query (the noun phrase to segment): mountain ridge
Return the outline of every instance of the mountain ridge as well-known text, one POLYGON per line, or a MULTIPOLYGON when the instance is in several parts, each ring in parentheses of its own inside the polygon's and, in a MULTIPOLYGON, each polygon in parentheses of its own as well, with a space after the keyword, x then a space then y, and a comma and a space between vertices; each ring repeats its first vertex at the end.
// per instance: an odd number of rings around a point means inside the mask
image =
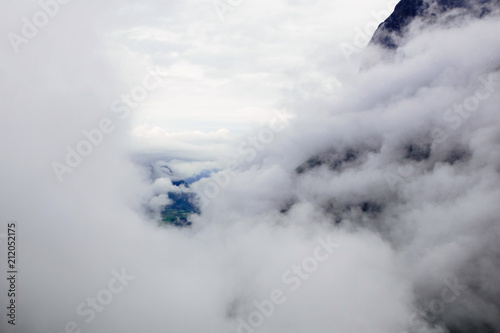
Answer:
POLYGON ((398 48, 407 34, 409 25, 416 19, 420 19, 428 25, 432 25, 441 22, 446 22, 455 21, 459 18, 470 17, 481 18, 494 12, 498 12, 500 8, 500 0, 401 0, 396 6, 393 12, 385 21, 380 24, 370 40, 369 45, 378 45, 385 49, 393 50, 398 48))

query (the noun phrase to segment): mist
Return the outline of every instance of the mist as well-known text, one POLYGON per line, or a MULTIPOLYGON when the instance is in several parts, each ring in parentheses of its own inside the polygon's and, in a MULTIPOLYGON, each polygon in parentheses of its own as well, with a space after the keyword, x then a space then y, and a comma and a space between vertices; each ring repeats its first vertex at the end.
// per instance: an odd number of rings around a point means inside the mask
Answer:
MULTIPOLYGON (((498 114, 500 79, 500 22, 497 15, 428 27, 419 21, 412 24, 404 44, 389 56, 375 46, 359 45, 357 38, 374 24, 373 12, 388 16, 394 5, 383 2, 312 1, 244 2, 224 12, 203 1, 109 1, 105 3, 71 1, 59 6, 34 36, 14 47, 9 37, 1 39, 1 120, 0 234, 7 234, 7 224, 17 221, 16 325, 8 324, 8 280, 6 239, 0 239, 2 262, 0 332, 292 332, 500 332, 500 249, 498 245, 500 206, 500 126, 498 114), (189 229, 160 225, 160 212, 172 191, 194 193, 201 214, 192 215, 189 229), (172 183, 208 170, 210 175, 185 186, 172 183), (346 57, 345 42, 361 50, 346 57)), ((0 26, 3 37, 12 32, 22 36, 23 19, 41 10, 39 2, 3 3, 0 26)))

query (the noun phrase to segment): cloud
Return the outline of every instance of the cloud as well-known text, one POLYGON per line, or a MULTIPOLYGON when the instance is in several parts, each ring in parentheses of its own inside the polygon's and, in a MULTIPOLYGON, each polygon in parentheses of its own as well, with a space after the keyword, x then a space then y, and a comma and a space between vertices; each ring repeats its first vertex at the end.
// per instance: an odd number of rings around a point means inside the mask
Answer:
MULTIPOLYGON (((424 31, 401 48, 390 63, 379 63, 360 73, 351 71, 356 64, 347 64, 337 44, 356 32, 346 27, 364 25, 372 10, 387 7, 382 1, 361 5, 340 1, 243 3, 221 23, 209 2, 131 2, 70 3, 16 55, 7 39, 3 39, 1 97, 0 147, 3 153, 0 181, 0 227, 12 220, 18 221, 18 312, 16 328, 0 321, 1 332, 61 332, 74 324, 84 332, 237 332, 240 325, 278 288, 287 298, 258 328, 263 332, 398 332, 416 330, 431 332, 468 325, 477 331, 498 328, 498 215, 500 155, 498 151, 498 20, 472 21, 462 26, 424 31), (277 105, 297 115, 271 143, 256 151, 256 156, 232 171, 231 180, 192 221, 192 229, 159 228, 152 217, 143 213, 144 202, 158 209, 167 202, 166 192, 175 190, 170 179, 225 167, 224 155, 240 143, 232 135, 245 137, 250 124, 239 122, 236 110, 260 110, 257 123, 267 126, 264 114, 277 105), (59 184, 50 163, 66 158, 66 148, 84 140, 83 130, 95 128, 104 117, 113 121, 117 129, 59 184), (167 72, 165 90, 155 90, 128 123, 111 110, 111 103, 142 81, 147 67, 158 64, 167 72), (151 170, 131 162, 138 151, 130 132, 157 144, 140 152, 156 156, 151 170), (332 239, 338 245, 316 269, 306 272, 320 240, 332 239), (125 289, 106 298, 118 271, 131 277, 125 289), (451 296, 449 283, 459 294, 442 309, 433 307, 443 296, 451 296), (176 93, 194 101, 189 105, 167 104, 176 93), (78 313, 81 304, 95 310, 95 319, 78 313), (490 87, 490 95, 475 106, 473 98, 479 90, 484 96, 490 87), (295 169, 310 159, 309 168, 299 175, 295 169), (157 158, 163 145, 169 158, 157 158), (164 125, 170 117, 179 121, 171 126, 164 125), (447 137, 433 135, 438 128, 447 137), (233 115, 225 124, 222 115, 233 115)), ((0 24, 0 34, 23 29, 18 19, 40 10, 37 3, 14 5, 0 24)), ((192 191, 202 191, 211 178, 192 184, 192 191)), ((0 303, 5 310, 8 299, 2 296, 0 303)))

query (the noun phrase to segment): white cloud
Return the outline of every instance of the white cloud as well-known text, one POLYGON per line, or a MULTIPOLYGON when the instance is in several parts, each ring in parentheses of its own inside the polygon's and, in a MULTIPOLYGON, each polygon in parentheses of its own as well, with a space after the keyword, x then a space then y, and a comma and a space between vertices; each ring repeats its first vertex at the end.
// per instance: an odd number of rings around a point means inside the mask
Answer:
MULTIPOLYGON (((398 332, 414 328, 409 321, 418 305, 428 305, 446 287, 445 280, 455 276, 469 288, 441 314, 447 324, 469 319, 498 328, 498 215, 500 154, 498 150, 498 88, 455 128, 442 115, 482 87, 481 79, 499 68, 500 43, 497 37, 499 21, 492 19, 443 30, 425 31, 398 51, 394 63, 378 64, 363 73, 352 73, 355 64, 346 63, 337 43, 353 38, 352 26, 363 27, 373 9, 385 9, 386 2, 322 1, 245 2, 220 23, 209 1, 88 2, 70 4, 16 55, 4 38, 0 107, 4 116, 0 125, 0 148, 3 153, 0 181, 0 226, 12 219, 19 221, 19 331, 61 332, 69 321, 75 321, 84 332, 237 332, 238 317, 245 318, 254 310, 253 302, 266 299, 275 288, 287 290, 287 301, 261 326, 261 332, 398 332), (168 178, 172 173, 186 178, 199 171, 218 169, 251 124, 264 124, 277 106, 298 114, 289 127, 261 149, 252 161, 240 164, 228 184, 193 221, 193 229, 160 228, 140 211, 144 202, 158 209, 168 201, 164 191, 176 190, 168 178), (61 185, 50 167, 52 161, 65 159, 65 148, 83 140, 82 130, 96 127, 105 116, 111 119, 117 128, 61 185), (164 88, 153 92, 129 125, 110 110, 110 104, 144 77, 144 69, 157 65, 166 71, 164 88), (77 306, 107 287, 113 272, 123 267, 136 278, 90 324, 75 312, 77 306), (292 293, 282 279, 285 272, 312 255, 318 238, 331 236, 340 247, 292 293), (312 155, 330 150, 331 164, 349 148, 359 150, 359 160, 336 165, 336 170, 323 166, 299 176, 293 170, 312 155), (170 160, 157 162, 150 171, 160 177, 152 183, 148 171, 130 163, 130 150, 153 154, 169 151, 170 160), (431 147, 429 158, 406 158, 411 143, 431 147), (444 142, 430 136, 431 131, 440 127, 448 137, 444 142), (390 173, 398 177, 391 188, 386 176, 390 173)), ((19 18, 38 9, 34 2, 1 9, 0 34, 21 29, 19 18)), ((192 187, 199 190, 214 179, 204 179, 192 187)), ((13 331, 2 320, 0 331, 13 331)), ((0 297, 4 310, 7 298, 0 297)))

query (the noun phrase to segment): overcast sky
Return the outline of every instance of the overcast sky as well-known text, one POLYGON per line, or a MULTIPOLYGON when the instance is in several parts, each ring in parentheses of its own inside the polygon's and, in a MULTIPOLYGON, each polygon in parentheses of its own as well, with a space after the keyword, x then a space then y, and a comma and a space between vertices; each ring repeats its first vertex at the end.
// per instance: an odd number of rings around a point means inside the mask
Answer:
MULTIPOLYGON (((338 77, 357 70, 357 64, 347 60, 340 47, 341 43, 363 46, 378 23, 387 17, 395 5, 394 1, 366 1, 362 3, 349 1, 290 1, 282 0, 270 2, 234 1, 232 7, 221 1, 188 1, 149 1, 145 3, 130 1, 111 1, 96 6, 73 1, 61 7, 57 14, 29 44, 19 44, 20 57, 37 57, 37 49, 48 47, 48 42, 60 47, 57 42, 64 35, 67 43, 80 43, 92 38, 99 43, 99 52, 107 55, 107 61, 120 81, 121 89, 116 92, 116 99, 129 92, 142 81, 148 70, 155 69, 161 71, 162 83, 133 109, 131 134, 141 148, 161 145, 163 149, 186 146, 203 155, 202 143, 227 142, 247 131, 266 122, 275 109, 282 107, 285 97, 299 85, 317 94, 330 93, 340 85, 338 77), (360 30, 369 32, 355 40, 360 30)), ((9 15, 2 21, 3 31, 19 33, 22 27, 21 17, 29 17, 40 8, 36 2, 28 2, 21 5, 8 6, 9 15)), ((3 49, 8 57, 14 56, 5 38, 3 49)))
MULTIPOLYGON (((164 149, 184 145, 199 146, 200 142, 217 144, 220 152, 222 143, 231 142, 235 137, 268 121, 273 111, 283 106, 285 97, 299 85, 308 90, 303 93, 330 93, 340 86, 338 77, 357 70, 356 53, 350 60, 346 58, 340 46, 344 43, 363 46, 374 27, 389 15, 395 5, 395 1, 373 1, 360 4, 349 1, 276 1, 265 3, 241 1, 232 9, 221 2, 199 1, 184 1, 170 5, 124 5, 120 12, 119 25, 109 39, 113 59, 122 65, 120 69, 132 86, 143 76, 146 68, 160 68, 164 82, 138 108, 134 114, 132 135, 147 146, 161 145, 164 149), (367 31, 366 37, 357 37, 360 31, 367 31)), ((193 154, 204 154, 198 149, 193 154)))

